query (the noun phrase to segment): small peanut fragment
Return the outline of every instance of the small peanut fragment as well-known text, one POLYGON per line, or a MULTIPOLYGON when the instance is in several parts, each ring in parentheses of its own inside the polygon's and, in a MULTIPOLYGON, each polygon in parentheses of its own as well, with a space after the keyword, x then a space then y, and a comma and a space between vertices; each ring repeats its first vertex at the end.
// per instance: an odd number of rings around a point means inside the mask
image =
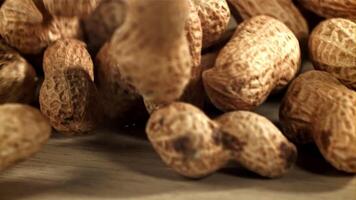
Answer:
POLYGON ((220 124, 224 146, 231 151, 233 159, 246 168, 264 177, 279 177, 286 173, 291 167, 296 160, 297 156, 297 151, 295 146, 287 140, 274 124, 264 117, 260 116, 260 115, 245 111, 237 111, 235 112, 227 113, 214 120, 220 124))
POLYGON ((310 57, 316 69, 326 71, 332 74, 347 86, 356 89, 356 23, 350 20, 341 18, 335 18, 322 21, 313 31, 310 37, 309 44, 309 49, 310 57))
POLYGON ((23 160, 27 159, 29 157, 38 152, 47 141, 50 136, 51 132, 51 127, 47 121, 38 110, 29 106, 18 104, 4 104, 0 106, 0 171, 4 170, 23 160))

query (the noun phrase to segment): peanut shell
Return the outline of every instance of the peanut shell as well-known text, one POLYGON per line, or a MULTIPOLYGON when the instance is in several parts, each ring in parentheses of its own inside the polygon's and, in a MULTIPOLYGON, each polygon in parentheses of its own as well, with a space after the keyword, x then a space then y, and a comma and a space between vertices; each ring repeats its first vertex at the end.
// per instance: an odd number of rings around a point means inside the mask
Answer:
POLYGON ((38 152, 47 141, 50 136, 51 132, 51 128, 48 122, 37 109, 25 105, 15 104, 5 104, 0 106, 0 172, 27 158, 38 152))
POLYGON ((329 18, 338 17, 353 19, 356 19, 356 1, 354 0, 299 0, 302 5, 306 8, 321 16, 329 18))
POLYGON ((220 129, 219 125, 208 118, 203 112, 191 105, 183 103, 173 103, 156 111, 151 116, 146 127, 146 131, 149 139, 155 149, 161 157, 163 161, 181 175, 193 178, 199 178, 210 174, 226 164, 229 159, 229 154, 225 151, 220 143, 221 141, 214 139, 218 136, 220 129))
POLYGON ((285 24, 271 17, 265 16, 257 16, 245 21, 239 25, 233 37, 227 45, 220 51, 214 67, 208 70, 203 73, 203 82, 207 93, 212 103, 218 108, 225 111, 242 109, 247 110, 255 108, 264 102, 271 92, 279 90, 288 84, 298 71, 300 67, 301 58, 301 54, 298 40, 285 24))
POLYGON ((335 18, 333 19, 329 19, 319 24, 313 31, 310 37, 309 44, 309 49, 310 57, 316 69, 326 71, 333 75, 346 85, 356 90, 356 23, 350 20, 339 18, 335 18))

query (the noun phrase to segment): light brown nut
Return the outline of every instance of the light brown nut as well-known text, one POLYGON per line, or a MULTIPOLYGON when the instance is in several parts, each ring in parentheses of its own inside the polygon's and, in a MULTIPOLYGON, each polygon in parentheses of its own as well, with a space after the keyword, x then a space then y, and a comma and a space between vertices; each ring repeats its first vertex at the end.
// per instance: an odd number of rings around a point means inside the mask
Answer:
POLYGON ((0 106, 0 171, 4 170, 21 161, 26 159, 34 154, 39 151, 42 147, 47 141, 50 136, 51 132, 51 128, 47 121, 37 109, 25 105, 15 104, 5 104, 0 106))
POLYGON ((122 77, 118 67, 113 58, 111 58, 109 53, 110 49, 109 43, 106 43, 99 52, 96 58, 96 65, 97 77, 96 79, 99 93, 102 100, 104 112, 109 118, 116 118, 120 116, 125 117, 129 111, 136 107, 138 103, 142 103, 142 98, 136 91, 134 87, 127 83, 122 77))
POLYGON ((193 0, 197 8, 198 12, 201 22, 203 30, 203 47, 205 48, 210 46, 220 39, 220 38, 227 29, 230 18, 230 11, 226 0, 193 0))
POLYGON ((98 7, 94 11, 93 13, 84 20, 84 27, 87 37, 88 49, 95 54, 103 45, 103 44, 109 40, 116 29, 121 26, 124 20, 125 16, 125 5, 123 0, 102 0, 98 7))
POLYGON ((233 0, 229 0, 233 6, 237 9, 242 19, 248 19, 255 16, 260 15, 267 15, 275 18, 281 21, 287 25, 293 32, 299 40, 305 40, 308 38, 309 30, 308 25, 305 19, 298 9, 293 3, 292 0, 233 0))
POLYGON ((59 71, 63 71, 67 70, 71 68, 80 68, 87 72, 91 79, 94 80, 94 67, 93 62, 90 55, 86 49, 86 44, 78 40, 72 39, 63 39, 57 41, 47 48, 44 54, 43 63, 43 68, 45 75, 48 75, 56 73, 59 71))
POLYGON ((50 13, 55 16, 72 17, 84 17, 88 15, 92 12, 93 12, 100 2, 102 0, 42 0, 45 7, 49 12, 50 13))
POLYGON ((201 61, 201 56, 203 41, 203 34, 201 21, 199 17, 197 9, 195 5, 192 0, 188 0, 189 4, 190 11, 187 19, 185 25, 186 36, 189 44, 190 55, 191 55, 194 68, 199 66, 201 61))
POLYGON ((300 66, 301 55, 298 40, 290 30, 281 22, 271 17, 265 16, 258 16, 250 19, 239 25, 233 37, 227 45, 220 51, 214 67, 208 70, 203 73, 203 80, 206 91, 210 99, 215 106, 223 111, 242 109, 252 109, 263 103, 271 92, 282 88, 287 85, 297 72, 300 66))
POLYGON ((165 103, 174 101, 180 97, 189 81, 192 68, 192 60, 189 51, 189 46, 186 37, 184 28, 186 20, 189 14, 189 6, 187 1, 148 0, 132 0, 127 2, 127 17, 122 27, 115 32, 111 41, 112 49, 112 55, 116 59, 124 80, 125 79, 136 88, 139 93, 145 98, 156 103, 165 103))
POLYGON ((217 118, 215 121, 219 123, 221 127, 223 143, 226 149, 230 150, 234 160, 246 168, 262 176, 269 177, 278 177, 283 175, 291 168, 297 157, 297 148, 285 138, 285 137, 274 124, 264 117, 254 113, 245 111, 237 111, 235 112, 227 113, 217 118))
POLYGON ((45 78, 40 91, 40 104, 41 110, 49 120, 51 124, 56 130, 65 134, 72 134, 83 133, 92 131, 100 118, 100 102, 97 101, 97 94, 93 78, 93 64, 88 52, 86 51, 84 43, 73 39, 66 39, 57 41, 47 49, 44 55, 44 68, 45 78))
POLYGON ((9 47, 0 39, 0 104, 7 103, 31 103, 34 99, 37 81, 36 73, 33 67, 21 56, 17 52, 13 50, 9 47))
POLYGON ((291 141, 298 143, 307 143, 313 141, 312 131, 311 133, 312 119, 315 117, 321 117, 316 115, 318 107, 328 102, 339 102, 340 97, 345 96, 349 96, 353 99, 354 93, 345 86, 329 73, 312 70, 314 71, 305 72, 294 80, 289 87, 280 107, 280 119, 281 123, 284 127, 284 132, 291 141))
POLYGON ((281 122, 285 128, 285 134, 290 138, 298 142, 303 143, 315 141, 319 149, 323 155, 335 168, 348 172, 356 173, 356 151, 355 147, 356 137, 355 125, 356 115, 356 92, 349 89, 329 73, 318 71, 310 71, 301 75, 292 82, 285 96, 280 109, 280 118, 281 122))
POLYGON ((7 0, 2 6, 0 10, 0 24, 1 22, 0 34, 8 44, 17 49, 22 53, 31 54, 38 54, 51 43, 61 38, 74 37, 81 37, 81 31, 78 19, 53 18, 45 13, 41 13, 40 5, 36 5, 33 0, 7 0))
POLYGON ((309 49, 310 57, 313 62, 314 67, 319 70, 327 71, 336 77, 347 86, 356 89, 356 23, 350 20, 339 18, 334 18, 322 22, 312 32, 309 42, 309 49))
POLYGON ((181 175, 193 178, 199 178, 210 174, 222 167, 229 159, 229 153, 225 151, 220 143, 221 141, 216 138, 219 134, 220 128, 218 124, 208 118, 203 112, 191 105, 183 103, 173 103, 168 106, 162 108, 153 113, 150 118, 147 125, 146 130, 149 139, 155 149, 161 157, 163 161, 181 175))
POLYGON ((356 1, 354 0, 299 0, 302 5, 306 8, 321 16, 329 18, 338 17, 354 19, 356 19, 356 1))

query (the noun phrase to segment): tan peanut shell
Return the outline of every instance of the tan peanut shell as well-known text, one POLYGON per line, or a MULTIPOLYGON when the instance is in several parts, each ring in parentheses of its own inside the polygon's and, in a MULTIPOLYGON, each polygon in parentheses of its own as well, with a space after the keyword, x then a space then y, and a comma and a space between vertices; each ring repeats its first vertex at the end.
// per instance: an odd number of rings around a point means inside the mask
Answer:
POLYGON ((0 171, 4 170, 21 161, 26 159, 39 151, 42 147, 47 141, 50 136, 51 132, 51 128, 48 122, 37 109, 25 105, 15 104, 5 104, 0 106, 0 171))
POLYGON ((201 60, 201 56, 203 41, 203 35, 202 24, 198 14, 197 8, 193 2, 193 0, 188 0, 189 4, 189 9, 190 9, 188 17, 186 20, 185 25, 186 38, 187 38, 189 45, 190 54, 192 59, 193 65, 193 69, 200 66, 201 60))
POLYGON ((62 39, 57 41, 47 48, 44 54, 43 63, 43 68, 45 76, 72 68, 79 68, 87 72, 92 81, 94 81, 94 66, 91 57, 86 48, 86 44, 84 42, 74 39, 62 39))
POLYGON ((1 22, 0 34, 8 44, 17 49, 22 53, 31 54, 38 54, 51 43, 61 38, 80 38, 82 35, 82 31, 80 27, 79 19, 75 18, 54 18, 41 12, 41 11, 36 5, 33 0, 7 0, 2 6, 0 10, 0 24, 1 22))
POLYGON ((125 18, 125 5, 123 0, 102 0, 98 7, 94 10, 92 14, 87 17, 84 21, 84 27, 86 34, 87 38, 88 48, 90 51, 95 53, 99 51, 103 44, 109 40, 116 29, 121 26, 125 18))
POLYGON ((281 21, 287 25, 293 32, 299 40, 303 40, 307 39, 309 32, 308 24, 303 16, 298 9, 293 3, 292 0, 229 0, 233 6, 237 9, 242 19, 248 19, 255 16, 262 15, 267 15, 275 18, 281 21))
POLYGON ((136 88, 139 93, 145 98, 156 103, 165 103, 174 101, 180 97, 189 81, 192 68, 192 60, 190 55, 188 42, 186 38, 184 26, 189 13, 189 6, 187 1, 146 0, 132 0, 127 2, 127 17, 122 27, 115 32, 111 41, 112 49, 112 55, 116 60, 123 77, 125 79, 136 88))
POLYGON ((110 48, 109 43, 106 43, 99 52, 96 58, 96 64, 97 78, 96 80, 100 97, 102 100, 104 112, 109 118, 115 118, 120 116, 125 117, 129 111, 133 109, 137 104, 142 102, 141 96, 137 93, 134 87, 127 83, 122 77, 118 67, 113 58, 109 55, 110 48))
POLYGON ((33 67, 20 55, 17 52, 6 45, 3 40, 0 39, 0 104, 7 103, 31 103, 34 99, 36 88, 37 82, 37 78, 36 73, 33 67))
POLYGON ((353 19, 356 19, 356 1, 354 0, 299 0, 300 3, 306 8, 321 16, 329 18, 338 17, 353 19))
POLYGON ((320 71, 310 71, 301 75, 292 82, 284 98, 280 108, 280 120, 285 129, 284 132, 290 139, 296 142, 303 143, 314 141, 325 158, 328 161, 336 168, 343 171, 356 173, 356 150, 354 145, 356 141, 355 118, 356 92, 349 89, 329 73, 320 71))
POLYGON ((233 158, 236 161, 244 167, 262 176, 269 177, 277 177, 281 176, 287 172, 295 162, 297 157, 297 148, 285 138, 285 137, 274 124, 264 117, 254 113, 246 111, 234 111, 236 112, 227 113, 217 118, 215 121, 219 123, 221 127, 222 137, 223 145, 224 143, 226 149, 230 150, 233 158))
POLYGON ((224 111, 242 109, 252 109, 263 103, 271 92, 282 88, 287 85, 297 72, 300 66, 301 55, 298 41, 294 34, 281 22, 271 17, 265 16, 257 16, 245 21, 239 25, 233 37, 227 45, 220 51, 214 67, 208 70, 203 73, 203 82, 209 98, 216 107, 224 111))
POLYGON ((42 0, 45 7, 49 12, 50 13, 55 16, 70 17, 76 17, 74 16, 80 17, 84 17, 90 14, 97 7, 101 0, 42 0))
POLYGON ((205 48, 210 46, 220 39, 220 38, 227 29, 230 18, 230 11, 226 0, 193 0, 196 6, 201 21, 203 32, 203 47, 205 48))
POLYGON ((100 118, 100 103, 97 98, 97 93, 95 85, 93 81, 93 64, 88 52, 86 51, 84 43, 73 39, 66 39, 57 41, 47 49, 44 55, 44 68, 45 78, 40 91, 40 105, 42 113, 48 118, 52 126, 58 131, 65 134, 74 134, 90 132, 95 126, 100 118))
POLYGON ((337 77, 342 82, 349 87, 356 89, 356 23, 348 19, 334 18, 322 22, 314 29, 310 37, 309 44, 309 49, 310 57, 316 69, 326 71, 337 77))
POLYGON ((220 143, 221 141, 215 139, 219 134, 220 128, 218 124, 207 117, 203 112, 191 105, 183 103, 173 103, 168 106, 162 108, 153 113, 150 118, 146 127, 146 132, 151 143, 162 159, 165 163, 181 175, 193 178, 199 178, 210 174, 226 164, 229 159, 229 155, 227 151, 225 151, 220 143))

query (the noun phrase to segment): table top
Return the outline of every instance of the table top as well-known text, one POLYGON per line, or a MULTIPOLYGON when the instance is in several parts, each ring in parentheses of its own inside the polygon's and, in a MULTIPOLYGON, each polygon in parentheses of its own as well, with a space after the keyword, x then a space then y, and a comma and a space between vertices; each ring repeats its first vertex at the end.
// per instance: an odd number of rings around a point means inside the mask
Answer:
MULTIPOLYGON (((109 130, 101 130, 92 135, 70 138, 54 134, 42 151, 30 159, 0 174, 0 200, 106 200, 117 199, 174 200, 178 199, 191 200, 201 199, 208 200, 212 199, 231 200, 241 199, 246 200, 264 199, 269 200, 319 199, 326 200, 356 200, 356 176, 339 172, 326 163, 313 145, 305 146, 299 149, 299 157, 295 166, 286 176, 276 179, 265 179, 232 164, 210 176, 200 180, 192 180, 181 177, 164 165, 145 137, 144 128, 131 128, 117 129, 113 128, 109 130)), ((278 102, 272 98, 256 111, 268 117, 274 122, 278 122, 278 102)))

